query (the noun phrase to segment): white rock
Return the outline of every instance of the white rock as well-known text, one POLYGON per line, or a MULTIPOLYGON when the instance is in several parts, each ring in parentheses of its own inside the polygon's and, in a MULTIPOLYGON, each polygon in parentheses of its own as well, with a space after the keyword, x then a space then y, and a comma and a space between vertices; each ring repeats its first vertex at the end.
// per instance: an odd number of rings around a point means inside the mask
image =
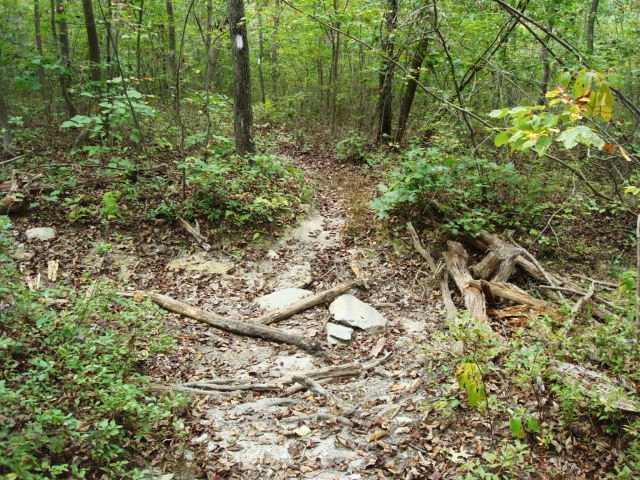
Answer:
POLYGON ((351 340, 352 336, 354 330, 352 328, 328 322, 326 325, 327 340, 329 344, 338 344, 342 342, 347 342, 351 340))
POLYGON ((258 298, 256 302, 260 307, 266 310, 277 310, 291 305, 303 298, 312 294, 312 291, 296 288, 286 288, 258 298))
POLYGON ((312 361, 312 358, 302 353, 295 353, 297 354, 282 356, 278 356, 275 361, 278 367, 277 371, 279 375, 295 372, 310 370, 317 368, 312 361))
POLYGON ((309 285, 313 279, 311 265, 309 262, 305 262, 294 266, 287 272, 279 276, 276 282, 278 288, 303 288, 309 285))
POLYGON ((40 227, 36 228, 27 229, 25 233, 28 240, 36 240, 45 241, 53 239, 56 237, 56 232, 54 228, 48 227, 40 227))
POLYGON ((340 296, 331 303, 329 309, 335 320, 349 325, 353 327, 362 329, 370 333, 378 331, 386 327, 388 321, 377 310, 353 296, 348 294, 340 296))

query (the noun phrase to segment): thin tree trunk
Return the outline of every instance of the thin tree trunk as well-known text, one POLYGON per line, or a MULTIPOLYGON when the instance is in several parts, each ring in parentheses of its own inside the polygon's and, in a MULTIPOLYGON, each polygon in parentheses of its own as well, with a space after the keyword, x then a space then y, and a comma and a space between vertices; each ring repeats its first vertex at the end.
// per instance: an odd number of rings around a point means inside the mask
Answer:
POLYGON ((599 0, 591 0, 590 8, 588 14, 585 32, 587 51, 592 54, 594 50, 594 39, 595 25, 598 7, 599 7, 599 0))
MULTIPOLYGON (((40 0, 34 0, 34 24, 36 48, 41 62, 44 55, 43 43, 41 29, 41 23, 40 0)), ((46 76, 42 64, 38 64, 38 78, 40 85, 40 90, 43 98, 46 102, 46 95, 45 88, 46 76)))
POLYGON ((60 58, 59 47, 59 42, 56 23, 56 0, 50 0, 50 23, 53 43, 55 56, 58 60, 60 58))
POLYGON ((273 20, 273 38, 271 39, 270 68, 271 90, 271 94, 272 98, 277 99, 280 91, 280 86, 279 82, 280 74, 278 63, 279 63, 279 55, 278 51, 279 47, 279 31, 281 11, 281 4, 280 0, 275 0, 274 4, 276 11, 273 20))
MULTIPOLYGON (((175 85, 177 72, 176 53, 176 40, 175 19, 173 1, 171 0, 166 0, 166 8, 168 20, 168 40, 169 44, 168 61, 171 81, 169 82, 170 88, 172 91, 175 85)), ((174 94, 174 107, 177 111, 178 106, 177 103, 177 99, 174 94)))
POLYGON ((233 81, 234 115, 234 126, 236 153, 242 156, 256 152, 253 136, 253 117, 251 97, 251 86, 249 62, 249 49, 246 25, 244 21, 244 0, 228 0, 228 18, 230 29, 231 48, 232 52, 233 81))
POLYGON ((144 0, 140 0, 140 6, 138 14, 137 23, 136 52, 136 76, 139 82, 142 77, 141 58, 141 34, 143 25, 144 11, 144 0))
POLYGON ((5 96, 4 91, 4 84, 0 78, 0 129, 2 129, 3 146, 2 150, 4 154, 12 155, 13 151, 11 137, 11 128, 9 120, 9 116, 8 107, 5 96))
MULTIPOLYGON (((544 105, 548 88, 548 84, 550 79, 551 73, 551 59, 549 53, 547 49, 541 46, 541 60, 543 69, 542 74, 541 83, 541 87, 539 103, 540 105, 544 105)), ((549 30, 552 31, 553 27, 552 23, 549 21, 548 26, 549 30)), ((550 37, 549 38, 548 34, 545 40, 548 42, 550 37)))
POLYGON ((391 136, 392 130, 392 97, 394 66, 393 58, 394 43, 391 37, 392 33, 396 26, 398 7, 398 0, 388 0, 389 4, 388 9, 385 15, 385 27, 386 31, 381 44, 382 53, 388 58, 382 64, 379 76, 379 96, 377 104, 377 123, 376 142, 380 143, 391 136))
POLYGON ((265 92, 265 88, 262 62, 264 57, 264 40, 262 15, 260 9, 258 12, 258 24, 259 28, 258 37, 259 44, 258 63, 258 75, 260 91, 261 101, 263 105, 266 103, 265 92))
MULTIPOLYGON (((330 117, 331 132, 334 132, 336 127, 337 113, 337 102, 339 83, 339 67, 341 40, 340 30, 342 22, 338 21, 334 24, 335 30, 330 30, 330 36, 332 43, 332 55, 329 82, 329 94, 328 98, 330 117)), ((333 0, 334 15, 338 16, 338 0, 333 0)))
POLYGON ((215 65, 217 56, 214 51, 212 42, 213 20, 213 0, 207 0, 207 4, 206 8, 207 14, 205 40, 206 55, 207 57, 205 67, 204 83, 205 91, 209 92, 212 79, 215 74, 215 65))
POLYGON ((62 65, 65 67, 66 71, 60 75, 60 83, 63 97, 70 117, 77 115, 77 109, 70 95, 70 75, 71 71, 70 50, 68 24, 66 18, 65 6, 66 0, 56 0, 57 14, 57 24, 59 35, 60 52, 62 65))
POLYGON ((409 116, 411 110, 417 87, 417 83, 419 80, 421 67, 425 57, 425 53, 428 46, 428 38, 423 38, 420 42, 413 57, 405 91, 399 112, 397 128, 395 138, 395 142, 401 142, 404 136, 409 116))
POLYGON ((91 63, 91 77, 93 81, 99 82, 101 79, 100 56, 100 50, 98 36, 93 9, 92 0, 82 0, 85 23, 87 34, 87 38, 89 53, 89 59, 91 63))

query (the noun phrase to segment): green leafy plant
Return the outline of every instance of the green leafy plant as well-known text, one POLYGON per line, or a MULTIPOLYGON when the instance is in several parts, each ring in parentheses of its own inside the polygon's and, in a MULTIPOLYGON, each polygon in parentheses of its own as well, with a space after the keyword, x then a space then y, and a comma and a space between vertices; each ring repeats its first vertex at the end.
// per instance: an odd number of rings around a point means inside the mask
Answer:
POLYGON ((368 154, 367 149, 369 146, 369 141, 356 131, 351 131, 348 136, 336 144, 336 151, 338 159, 344 162, 352 162, 354 163, 366 161, 368 154))
POLYGON ((177 421, 171 410, 181 401, 178 397, 158 397, 149 389, 149 378, 144 375, 145 357, 171 351, 173 341, 166 333, 155 309, 147 302, 140 304, 118 297, 105 285, 95 285, 89 293, 62 288, 31 292, 22 282, 17 268, 6 252, 10 245, 7 235, 9 224, 5 217, 0 217, 0 264, 3 274, 0 280, 0 301, 3 310, 0 323, 0 429, 0 476, 7 478, 47 479, 52 478, 143 478, 143 471, 136 462, 151 438, 179 434, 177 421))

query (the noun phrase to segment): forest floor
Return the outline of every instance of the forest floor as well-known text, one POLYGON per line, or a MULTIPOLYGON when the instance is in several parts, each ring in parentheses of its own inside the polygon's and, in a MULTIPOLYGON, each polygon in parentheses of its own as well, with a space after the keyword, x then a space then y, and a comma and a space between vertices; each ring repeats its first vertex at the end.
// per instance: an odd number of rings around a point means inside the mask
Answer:
MULTIPOLYGON (((154 290, 225 317, 249 319, 261 314, 255 300, 278 289, 283 276, 294 267, 310 265, 311 281, 306 288, 316 293, 354 278, 351 266, 355 261, 367 283, 349 292, 376 309, 389 320, 387 328, 374 334, 358 331, 348 344, 330 346, 331 359, 310 355, 290 346, 231 334, 174 313, 165 317, 166 326, 177 334, 178 347, 173 355, 151 355, 153 381, 166 385, 225 377, 266 383, 282 374, 357 361, 363 363, 389 356, 384 364, 357 377, 341 379, 322 384, 333 398, 304 391, 287 396, 274 392, 237 391, 194 396, 185 415, 186 435, 149 448, 155 454, 154 469, 176 479, 265 478, 361 479, 397 478, 462 479, 471 469, 488 463, 486 452, 502 452, 490 468, 509 478, 602 478, 615 457, 615 440, 602 435, 581 442, 580 435, 557 435, 554 445, 541 448, 533 438, 528 444, 514 440, 509 430, 509 416, 481 412, 466 405, 455 376, 457 343, 446 336, 446 318, 437 283, 403 234, 394 241, 381 237, 367 203, 375 194, 377 179, 362 175, 361 167, 338 162, 334 155, 316 147, 308 150, 285 144, 282 151, 313 181, 316 193, 304 218, 280 236, 249 244, 222 242, 206 253, 178 226, 140 225, 135 230, 116 232, 70 224, 47 224, 45 218, 19 217, 14 220, 18 233, 35 226, 55 226, 59 235, 50 244, 30 243, 20 265, 29 279, 45 282, 48 263, 55 259, 59 265, 58 277, 77 287, 105 279, 123 291, 154 290), (97 256, 93 244, 100 241, 114 245, 105 257, 97 256), (212 270, 191 268, 209 259, 212 270)), ((326 342, 324 327, 331 315, 324 304, 277 323, 277 328, 326 342)))

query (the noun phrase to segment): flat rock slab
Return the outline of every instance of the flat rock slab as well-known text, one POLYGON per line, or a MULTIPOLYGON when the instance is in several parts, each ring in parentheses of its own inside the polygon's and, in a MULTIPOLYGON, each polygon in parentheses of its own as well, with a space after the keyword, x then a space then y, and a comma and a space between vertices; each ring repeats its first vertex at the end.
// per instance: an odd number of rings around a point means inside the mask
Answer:
POLYGON ((297 288, 286 288, 258 298, 256 299, 256 303, 262 308, 269 311, 277 310, 291 305, 312 294, 312 292, 308 290, 297 288))
POLYGON ((206 254, 194 254, 196 255, 180 256, 170 261, 167 267, 170 270, 182 270, 194 272, 213 274, 225 274, 231 271, 234 267, 234 263, 227 261, 221 261, 207 257, 206 254))
POLYGON ((45 241, 53 239, 56 237, 56 232, 54 228, 48 227, 39 227, 35 228, 27 229, 25 233, 28 240, 36 240, 45 241))
POLYGON ((284 355, 278 356, 275 360, 277 367, 273 370, 279 375, 280 375, 316 369, 317 367, 313 362, 311 357, 309 355, 302 353, 298 353, 291 355, 284 355))
POLYGON ((326 325, 327 340, 329 344, 338 344, 350 341, 354 330, 352 328, 341 325, 328 322, 326 325))
POLYGON ((330 312, 336 321, 347 324, 352 327, 361 329, 371 333, 384 329, 387 324, 386 318, 380 314, 377 310, 364 302, 349 294, 345 294, 340 296, 332 302, 329 308, 330 312))

